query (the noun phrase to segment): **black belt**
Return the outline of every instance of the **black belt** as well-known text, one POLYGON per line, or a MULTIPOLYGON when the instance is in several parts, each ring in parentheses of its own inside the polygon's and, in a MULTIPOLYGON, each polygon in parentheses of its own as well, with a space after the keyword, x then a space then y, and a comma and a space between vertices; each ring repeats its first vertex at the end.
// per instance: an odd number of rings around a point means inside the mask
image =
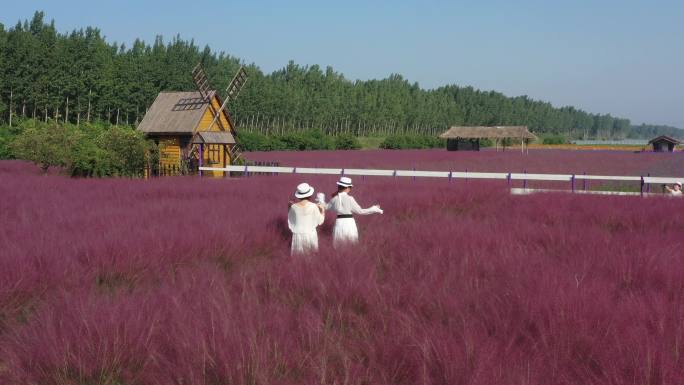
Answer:
POLYGON ((351 214, 338 214, 337 217, 338 219, 345 218, 353 218, 353 215, 351 214))

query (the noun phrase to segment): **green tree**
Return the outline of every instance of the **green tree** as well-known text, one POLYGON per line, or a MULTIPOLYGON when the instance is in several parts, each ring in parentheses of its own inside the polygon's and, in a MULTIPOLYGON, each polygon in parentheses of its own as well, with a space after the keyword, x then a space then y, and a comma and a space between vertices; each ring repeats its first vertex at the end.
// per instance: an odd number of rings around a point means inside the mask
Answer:
POLYGON ((77 147, 82 138, 80 133, 67 126, 55 124, 48 125, 36 125, 28 127, 21 132, 12 142, 10 146, 12 152, 15 157, 22 159, 29 160, 37 164, 46 173, 51 166, 70 168, 73 163, 73 155, 72 150, 77 147))

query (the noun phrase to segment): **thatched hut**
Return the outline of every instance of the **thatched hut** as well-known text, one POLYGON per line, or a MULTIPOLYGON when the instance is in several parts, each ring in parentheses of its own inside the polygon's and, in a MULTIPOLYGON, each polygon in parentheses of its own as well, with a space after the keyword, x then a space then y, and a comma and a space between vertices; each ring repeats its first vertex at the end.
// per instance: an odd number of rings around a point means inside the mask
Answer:
POLYGON ((526 146, 532 140, 538 138, 528 130, 527 126, 495 126, 491 127, 481 126, 452 126, 446 132, 442 133, 439 137, 447 140, 447 151, 453 151, 468 150, 475 151, 479 151, 480 147, 480 139, 490 139, 494 141, 497 149, 500 143, 503 144, 503 139, 520 140, 523 152, 526 146))
POLYGON ((677 145, 681 144, 681 141, 665 135, 663 135, 653 139, 648 142, 648 144, 653 146, 653 152, 674 152, 677 145))

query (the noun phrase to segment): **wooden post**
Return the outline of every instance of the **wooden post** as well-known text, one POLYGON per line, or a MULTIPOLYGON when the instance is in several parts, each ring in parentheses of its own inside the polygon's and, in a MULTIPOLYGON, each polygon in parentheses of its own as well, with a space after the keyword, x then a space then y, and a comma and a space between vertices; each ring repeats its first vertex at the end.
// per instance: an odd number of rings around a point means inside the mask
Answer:
MULTIPOLYGON (((227 159, 229 155, 228 146, 228 144, 223 144, 223 168, 225 168, 227 164, 227 159)), ((227 171, 223 171, 223 175, 224 179, 227 175, 229 175, 227 171)))
MULTIPOLYGON (((203 154, 204 144, 202 143, 200 143, 199 152, 199 167, 201 168, 203 165, 203 154)), ((197 169, 199 170, 199 176, 202 177, 202 171, 201 169, 197 169)))

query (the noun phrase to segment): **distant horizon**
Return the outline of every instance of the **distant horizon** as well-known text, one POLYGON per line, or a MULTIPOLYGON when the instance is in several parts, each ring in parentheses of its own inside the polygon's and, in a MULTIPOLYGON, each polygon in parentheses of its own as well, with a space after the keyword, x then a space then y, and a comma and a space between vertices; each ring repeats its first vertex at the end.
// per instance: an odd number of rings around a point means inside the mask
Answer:
POLYGON ((684 6, 675 2, 661 1, 661 7, 644 7, 628 1, 613 9, 604 5, 590 5, 593 11, 640 22, 639 27, 645 35, 638 35, 631 26, 626 31, 616 20, 605 19, 610 28, 592 36, 594 26, 574 25, 575 18, 588 21, 599 16, 584 14, 582 10, 565 9, 570 13, 563 15, 540 4, 538 9, 529 6, 535 1, 524 1, 519 10, 510 10, 511 5, 492 0, 486 5, 472 5, 463 12, 479 16, 453 26, 468 39, 451 39, 448 26, 432 23, 450 15, 464 16, 438 1, 427 2, 424 8, 407 1, 398 1, 393 8, 382 4, 369 5, 353 1, 346 7, 335 5, 338 15, 334 16, 323 6, 298 2, 291 9, 268 0, 264 9, 258 10, 244 4, 214 4, 217 14, 226 11, 228 23, 236 27, 222 29, 183 13, 179 4, 166 2, 167 10, 150 21, 144 17, 150 4, 142 5, 127 1, 120 7, 104 4, 80 17, 67 10, 86 2, 79 0, 62 2, 58 5, 41 1, 7 5, 0 22, 8 29, 32 17, 35 11, 43 11, 47 22, 54 20, 58 32, 62 34, 88 27, 98 28, 108 42, 131 46, 136 39, 152 45, 156 36, 162 36, 167 43, 176 36, 195 43, 200 49, 207 45, 214 52, 223 52, 246 63, 256 65, 265 75, 284 68, 290 60, 301 66, 331 67, 350 81, 381 79, 397 74, 427 90, 453 85, 497 92, 509 97, 524 96, 551 104, 555 107, 571 106, 592 113, 630 119, 632 125, 657 125, 684 128, 683 98, 684 81, 677 68, 684 59, 673 43, 684 37, 684 27, 676 23, 672 8, 684 10, 684 6), (532 25, 516 26, 510 34, 494 31, 492 22, 503 17, 501 11, 507 9, 524 19, 539 16, 538 22, 549 29, 535 30, 532 25), (298 9, 309 17, 295 17, 299 21, 306 20, 310 28, 282 21, 298 9), (569 60, 557 45, 565 39, 572 41, 568 49, 583 52, 569 60), (356 15, 354 29, 340 20, 352 8, 367 11, 356 15), (407 31, 398 24, 413 17, 420 22, 419 30, 407 31), (243 17, 233 17, 226 7, 242 10, 243 17), (483 16, 487 21, 486 28, 477 23, 483 16), (120 17, 130 18, 129 22, 121 24, 120 17), (243 31, 235 37, 230 32, 235 30, 243 31), (560 25, 549 25, 555 17, 560 25), (531 35, 537 40, 526 45, 531 35), (194 22, 180 23, 188 17, 194 22), (476 34, 468 34, 473 27, 476 34))

